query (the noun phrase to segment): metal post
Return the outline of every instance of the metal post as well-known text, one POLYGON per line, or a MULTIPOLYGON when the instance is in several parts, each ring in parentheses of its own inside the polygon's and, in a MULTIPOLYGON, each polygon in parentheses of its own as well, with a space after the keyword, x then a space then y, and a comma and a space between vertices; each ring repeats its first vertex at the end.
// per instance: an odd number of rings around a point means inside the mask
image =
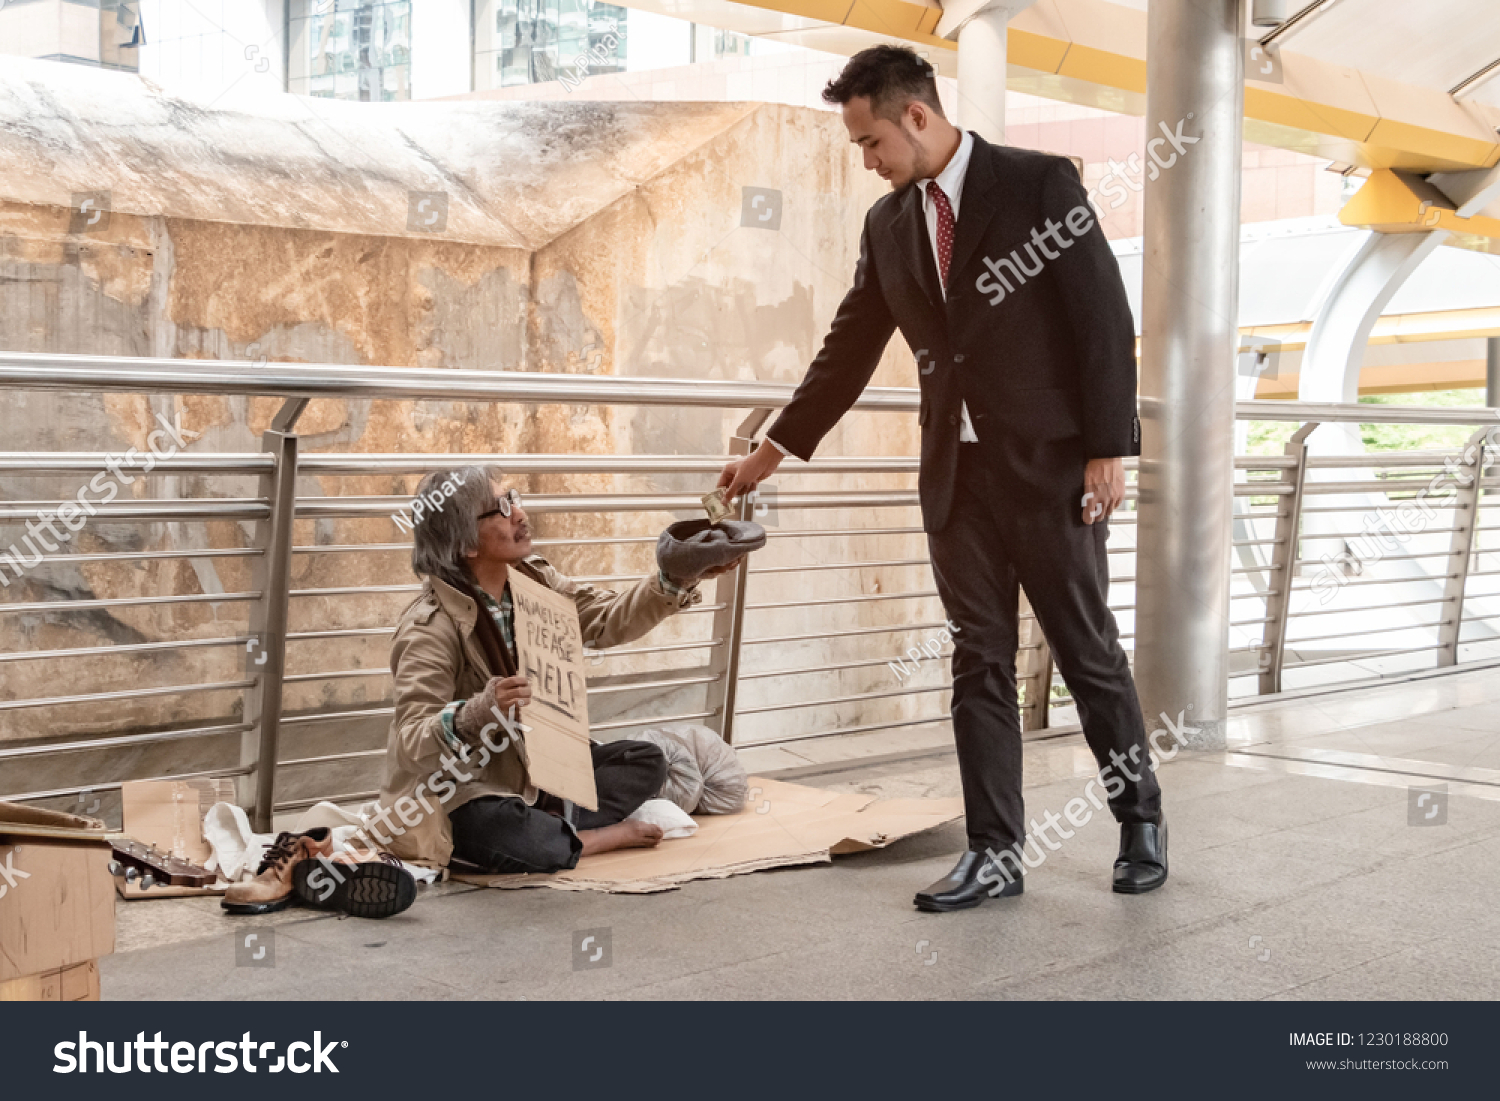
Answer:
POLYGON ((1446 572, 1442 625, 1439 630, 1438 668, 1456 665, 1466 586, 1475 542, 1480 485, 1485 465, 1485 442, 1489 429, 1483 427, 1473 434, 1467 444, 1455 479, 1454 521, 1446 572))
POLYGON ((245 697, 245 721, 252 726, 242 737, 241 764, 252 770, 240 778, 240 803, 249 809, 252 828, 259 833, 271 832, 285 670, 291 564, 295 515, 298 439, 292 430, 308 399, 293 398, 286 401, 262 438, 263 450, 273 455, 274 467, 261 478, 261 496, 270 503, 270 521, 258 527, 257 542, 264 552, 258 559, 253 582, 262 595, 252 608, 246 660, 248 672, 257 680, 245 697))
POLYGON ((1500 407, 1500 337, 1492 336, 1486 340, 1487 355, 1486 360, 1486 405, 1491 408, 1500 407))
POLYGON ((1204 0, 1194 3, 1154 3, 1147 8, 1147 147, 1153 161, 1144 184, 1143 344, 1140 398, 1143 425, 1139 480, 1138 604, 1135 672, 1144 715, 1187 713, 1200 732, 1190 743, 1198 748, 1223 748, 1226 734, 1234 418, 1233 366, 1238 342, 1239 221, 1243 127, 1243 0, 1204 0))
MULTIPOLYGON (((714 648, 709 670, 719 678, 709 686, 709 707, 717 711, 718 731, 725 742, 732 745, 748 577, 748 560, 735 571, 716 579, 716 602, 726 605, 714 613, 713 636, 723 644, 714 648)), ((743 456, 751 453, 755 444, 755 435, 770 417, 772 409, 756 409, 743 421, 730 441, 730 454, 743 456)), ((750 520, 754 504, 747 492, 740 500, 737 519, 750 520)))
POLYGON ((1267 588, 1266 622, 1263 632, 1258 692, 1263 695, 1281 692, 1286 632, 1293 586, 1299 561, 1299 534, 1308 460, 1307 437, 1319 426, 1319 422, 1309 422, 1300 427, 1285 446, 1285 454, 1296 458, 1296 466, 1282 471, 1281 484, 1291 484, 1294 492, 1278 499, 1278 512, 1271 558, 1273 567, 1267 588))

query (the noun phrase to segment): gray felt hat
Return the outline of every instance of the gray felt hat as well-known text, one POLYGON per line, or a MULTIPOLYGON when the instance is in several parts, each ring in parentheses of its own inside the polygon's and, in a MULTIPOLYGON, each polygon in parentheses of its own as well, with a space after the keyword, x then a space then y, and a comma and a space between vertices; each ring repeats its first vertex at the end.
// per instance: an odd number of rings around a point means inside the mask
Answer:
POLYGON ((725 565, 748 552, 760 549, 766 542, 766 532, 760 525, 746 521, 724 520, 714 524, 704 518, 673 523, 661 533, 658 540, 656 554, 658 564, 668 577, 685 580, 698 578, 709 569, 725 565))

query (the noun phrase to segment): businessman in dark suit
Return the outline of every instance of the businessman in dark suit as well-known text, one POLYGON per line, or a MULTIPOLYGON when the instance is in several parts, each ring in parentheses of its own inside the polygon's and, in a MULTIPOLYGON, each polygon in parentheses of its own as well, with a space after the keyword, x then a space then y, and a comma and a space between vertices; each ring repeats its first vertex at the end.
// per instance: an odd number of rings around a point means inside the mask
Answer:
POLYGON ((919 495, 939 595, 954 626, 952 716, 966 811, 968 849, 949 875, 916 895, 918 909, 949 912, 1023 890, 1022 750, 1016 684, 1018 584, 1024 587, 1073 696, 1122 836, 1112 889, 1137 894, 1160 886, 1167 876, 1166 829, 1134 684, 1107 601, 1107 523, 1125 493, 1122 456, 1139 454, 1133 324, 1118 267, 1070 160, 992 144, 955 128, 942 114, 932 67, 906 47, 878 46, 856 54, 822 95, 839 106, 852 140, 863 149, 864 163, 893 187, 866 215, 854 280, 806 377, 754 453, 727 465, 718 483, 736 497, 772 473, 787 453, 806 460, 866 387, 895 328, 919 356, 921 451, 919 495))

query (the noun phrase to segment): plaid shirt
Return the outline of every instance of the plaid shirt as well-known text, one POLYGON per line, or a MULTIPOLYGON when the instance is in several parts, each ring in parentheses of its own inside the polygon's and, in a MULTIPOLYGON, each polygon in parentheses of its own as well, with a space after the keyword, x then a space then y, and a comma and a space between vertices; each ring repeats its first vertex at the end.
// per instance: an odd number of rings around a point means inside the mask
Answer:
MULTIPOLYGON (((502 640, 514 660, 516 656, 513 604, 508 583, 498 603, 486 590, 479 589, 480 596, 496 625, 502 640)), ((467 745, 455 730, 454 722, 457 711, 467 701, 460 699, 448 703, 439 715, 444 740, 452 751, 460 753, 467 745)), ((693 587, 676 585, 659 569, 658 580, 663 590, 672 597, 680 598, 693 587)))

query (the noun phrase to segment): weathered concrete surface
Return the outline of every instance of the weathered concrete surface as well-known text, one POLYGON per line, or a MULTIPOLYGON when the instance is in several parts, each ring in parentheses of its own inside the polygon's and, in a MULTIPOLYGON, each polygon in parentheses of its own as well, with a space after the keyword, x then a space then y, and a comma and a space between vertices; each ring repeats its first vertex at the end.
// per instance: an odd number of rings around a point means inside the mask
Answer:
MULTIPOLYGON (((863 215, 883 186, 861 168, 837 117, 775 105, 643 103, 353 105, 274 96, 254 115, 171 99, 134 77, 22 61, 0 73, 0 347, 17 350, 709 378, 797 380, 814 354, 852 273, 863 215), (407 230, 408 189, 449 192, 448 226, 441 235, 407 230), (779 231, 740 224, 743 187, 773 188, 782 194, 779 231), (109 223, 81 228, 67 206, 76 191, 110 191, 109 223)), ((301 418, 304 451, 721 453, 743 412, 316 400, 301 418)), ((250 560, 222 557, 45 564, 5 588, 2 600, 58 601, 58 612, 0 616, 4 652, 243 634, 247 602, 66 611, 70 599, 250 591, 250 560)), ((255 451, 277 403, 259 398, 5 393, 0 404, 6 450, 119 452, 144 445, 155 414, 180 418, 198 452, 255 451)), ((0 700, 241 680, 244 655, 225 646, 86 659, 0 663, 0 700)), ((91 735, 233 720, 242 694, 227 690, 0 712, 0 741, 91 735)), ((879 658, 867 669, 746 683, 744 705, 896 688, 884 661, 915 640, 879 635, 747 651, 751 671, 879 658)), ((236 738, 53 758, 45 768, 8 763, 0 790, 31 790, 235 764, 236 738)), ((753 612, 747 637, 941 620, 938 602, 928 599, 753 612)), ((250 524, 89 524, 74 538, 77 552, 243 548, 250 524)), ((766 575, 752 584, 753 603, 930 588, 925 569, 889 568, 766 575)), ((296 589, 411 583, 406 553, 398 550, 298 554, 293 575, 296 589)), ((746 718, 748 738, 935 713, 943 696, 929 695, 746 718)), ((920 535, 773 540, 762 566, 924 557, 920 535)), ((293 599, 293 631, 387 626, 409 597, 390 593, 293 599)), ((822 454, 915 454, 916 418, 851 416, 825 442, 822 454)), ((388 660, 383 636, 294 643, 291 673, 380 671, 388 660)), ((370 706, 388 697, 389 677, 379 673, 290 684, 288 712, 370 706)), ((383 723, 364 721, 301 726, 287 735, 283 759, 382 745, 383 723)), ((670 516, 551 514, 537 524, 541 539, 655 534, 670 516)), ((564 570, 583 576, 640 574, 651 566, 648 543, 548 551, 564 570)), ((712 478, 596 476, 518 478, 522 491, 697 490, 712 478)), ((140 476, 120 493, 140 497, 254 496, 252 477, 140 476)), ((287 772, 280 794, 288 799, 373 787, 378 760, 287 772)), ((299 524, 299 546, 405 544, 407 536, 383 518, 299 524)), ((702 688, 600 697, 595 716, 685 713, 703 708, 702 688)), ((780 528, 916 527, 914 509, 870 513, 782 512, 780 528)), ((302 495, 407 494, 414 477, 303 478, 302 495)), ((599 676, 659 679, 671 669, 700 668, 706 649, 655 658, 612 659, 599 676)), ((78 491, 78 479, 50 476, 5 480, 0 498, 55 501, 78 491)), ((914 385, 912 357, 895 339, 874 382, 914 385)), ((652 641, 708 638, 711 615, 673 620, 652 641)), ((839 477, 855 488, 910 487, 910 476, 839 477)), ((777 481, 788 489, 819 489, 828 479, 794 475, 791 461, 777 481)), ((0 526, 0 553, 24 531, 0 526)))
POLYGON ((449 192, 446 236, 453 240, 529 251, 541 248, 757 109, 752 103, 614 104, 358 103, 285 95, 263 97, 257 113, 233 110, 161 93, 149 81, 127 74, 7 57, 0 79, 0 126, 5 142, 4 196, 31 204, 69 206, 71 193, 110 189, 114 210, 128 214, 381 236, 406 233, 409 190, 449 192))

